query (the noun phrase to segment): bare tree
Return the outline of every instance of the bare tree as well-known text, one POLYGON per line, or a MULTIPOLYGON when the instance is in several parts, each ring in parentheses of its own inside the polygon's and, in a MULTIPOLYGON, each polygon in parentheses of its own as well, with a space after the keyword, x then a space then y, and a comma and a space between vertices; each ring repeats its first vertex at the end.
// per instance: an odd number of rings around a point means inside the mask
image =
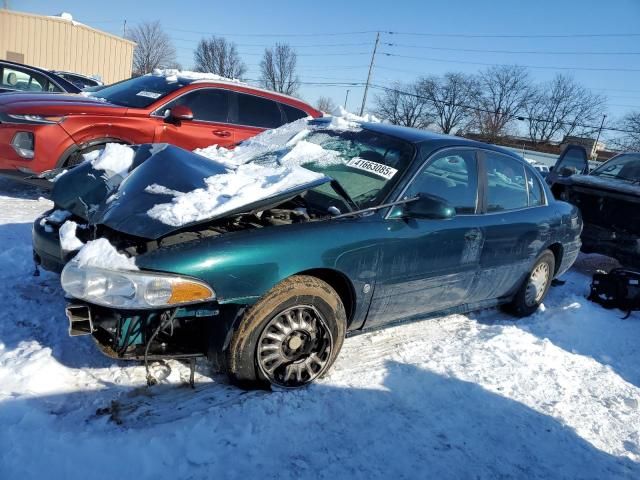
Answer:
POLYGON ((332 99, 328 97, 322 96, 320 96, 316 104, 317 109, 323 112, 328 113, 332 113, 336 110, 336 106, 332 99))
POLYGON ((454 130, 463 126, 468 122, 470 114, 469 106, 473 103, 475 83, 471 77, 461 73, 447 73, 442 77, 430 77, 420 80, 416 90, 425 98, 426 104, 433 117, 433 121, 443 133, 449 134, 454 130))
POLYGON ((592 134, 597 128, 590 129, 582 126, 596 123, 604 112, 606 100, 603 96, 594 94, 578 83, 570 76, 559 74, 552 80, 542 85, 534 90, 526 107, 529 137, 535 143, 547 143, 556 138, 561 134, 568 135, 577 134, 592 134))
POLYGON ((421 95, 419 83, 415 83, 406 85, 399 83, 394 83, 391 88, 385 89, 384 93, 376 97, 376 105, 374 109, 374 114, 387 120, 394 125, 398 125, 417 128, 425 128, 432 122, 432 118, 429 112, 426 99, 421 95))
POLYGON ((626 131, 622 133, 622 136, 613 140, 613 143, 620 149, 631 151, 640 151, 640 111, 634 111, 625 115, 619 123, 618 128, 626 131))
POLYGON ((194 53, 195 69, 200 72, 210 72, 224 77, 241 79, 248 69, 239 56, 234 42, 229 42, 225 38, 212 36, 210 39, 201 39, 194 53))
POLYGON ((297 55, 294 49, 287 44, 276 43, 275 47, 265 49, 264 55, 260 65, 261 73, 261 82, 265 88, 278 92, 290 95, 295 94, 299 86, 299 79, 296 72, 297 60, 297 55))
POLYGON ((145 22, 132 28, 128 33, 127 37, 136 43, 133 56, 133 75, 143 75, 151 72, 157 68, 166 68, 176 64, 176 53, 167 34, 163 30, 159 21, 145 22))
POLYGON ((473 101, 474 106, 473 117, 474 125, 480 133, 490 140, 495 139, 504 133, 515 117, 523 112, 532 94, 529 74, 524 67, 503 65, 491 67, 477 75, 477 87, 473 101))

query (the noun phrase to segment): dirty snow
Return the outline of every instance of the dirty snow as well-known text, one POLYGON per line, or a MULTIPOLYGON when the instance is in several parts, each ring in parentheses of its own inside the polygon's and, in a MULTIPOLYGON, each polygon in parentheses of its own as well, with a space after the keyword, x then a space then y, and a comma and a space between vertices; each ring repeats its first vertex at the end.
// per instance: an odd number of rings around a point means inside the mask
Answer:
MULTIPOLYGON (((235 209, 323 178, 323 175, 297 166, 285 167, 273 167, 249 163, 238 166, 235 170, 228 173, 211 176, 205 179, 206 188, 197 189, 187 193, 179 193, 175 195, 171 202, 157 204, 147 212, 150 217, 169 225, 179 226, 218 216, 235 209)), ((156 185, 149 187, 153 190, 167 192, 164 187, 156 185)))
POLYGON ((84 243, 77 238, 76 233, 78 225, 75 221, 67 220, 59 229, 60 246, 62 250, 68 252, 72 252, 78 250, 84 246, 84 243))
POLYGON ((51 212, 45 219, 47 221, 56 224, 60 224, 64 222, 68 218, 73 214, 66 210, 60 209, 56 209, 51 212))
POLYGON ((104 238, 98 238, 98 239, 87 242, 79 251, 73 260, 78 266, 89 266, 125 270, 139 270, 135 264, 135 259, 118 252, 108 240, 104 238))
POLYGON ((134 149, 126 145, 114 143, 107 143, 103 150, 97 150, 96 153, 91 152, 86 156, 91 163, 93 168, 97 170, 104 170, 106 178, 110 178, 117 175, 122 176, 126 176, 132 164, 135 153, 134 149))
POLYGON ((468 315, 446 316, 348 338, 332 371, 316 385, 302 391, 244 392, 227 384, 224 376, 211 376, 208 363, 198 361, 195 390, 187 389, 188 368, 178 362, 153 363, 152 370, 161 383, 147 389, 144 366, 135 362, 117 362, 103 357, 89 337, 69 338, 59 277, 46 272, 34 278, 30 240, 31 222, 52 205, 37 191, 0 179, 0 287, 4 293, 0 323, 0 479, 63 478, 69 480, 128 478, 155 479, 264 478, 272 479, 337 478, 512 478, 545 479, 549 478, 640 479, 640 313, 622 321, 623 312, 605 310, 585 300, 591 271, 612 264, 599 256, 582 256, 566 277, 567 285, 552 288, 544 309, 529 318, 517 322, 496 310, 468 315))

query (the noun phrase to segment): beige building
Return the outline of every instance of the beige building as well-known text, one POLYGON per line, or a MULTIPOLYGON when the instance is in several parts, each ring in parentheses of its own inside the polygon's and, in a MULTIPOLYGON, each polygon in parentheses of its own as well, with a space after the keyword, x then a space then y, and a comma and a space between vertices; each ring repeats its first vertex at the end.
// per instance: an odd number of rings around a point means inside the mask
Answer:
POLYGON ((74 21, 67 15, 56 17, 30 14, 0 9, 0 59, 14 61, 47 69, 67 71, 92 76, 99 76, 104 83, 108 84, 131 77, 134 42, 105 32, 100 31, 74 21))

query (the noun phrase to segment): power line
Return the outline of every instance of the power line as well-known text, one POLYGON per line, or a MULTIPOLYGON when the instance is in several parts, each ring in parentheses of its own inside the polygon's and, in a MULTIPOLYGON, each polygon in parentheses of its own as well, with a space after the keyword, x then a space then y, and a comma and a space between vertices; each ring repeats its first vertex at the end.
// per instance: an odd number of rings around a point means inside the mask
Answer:
POLYGON ((434 33, 412 32, 407 32, 387 31, 386 33, 390 35, 425 36, 426 37, 447 37, 470 38, 599 38, 610 37, 614 38, 627 37, 640 37, 640 33, 587 33, 565 34, 480 34, 458 33, 434 33))
POLYGON ((208 35, 236 37, 315 37, 338 36, 358 35, 379 33, 375 30, 343 32, 301 33, 235 33, 228 33, 204 31, 189 30, 172 28, 167 28, 167 30, 179 31, 180 32, 200 34, 208 35))
MULTIPOLYGON (((527 65, 525 64, 518 64, 518 66, 535 69, 562 70, 573 70, 596 71, 632 72, 640 72, 640 69, 626 68, 594 67, 575 67, 553 66, 527 65)), ((501 64, 480 62, 444 59, 428 57, 414 56, 397 54, 386 52, 381 52, 381 54, 389 57, 393 57, 424 60, 438 62, 476 65, 487 66, 512 66, 509 64, 501 64)))
POLYGON ((526 54, 549 55, 640 55, 640 52, 604 52, 582 51, 549 51, 527 50, 503 50, 481 49, 456 48, 444 47, 437 47, 421 45, 413 45, 393 43, 383 43, 383 45, 393 47, 427 49, 431 50, 450 51, 468 52, 477 53, 490 53, 513 54, 526 54))

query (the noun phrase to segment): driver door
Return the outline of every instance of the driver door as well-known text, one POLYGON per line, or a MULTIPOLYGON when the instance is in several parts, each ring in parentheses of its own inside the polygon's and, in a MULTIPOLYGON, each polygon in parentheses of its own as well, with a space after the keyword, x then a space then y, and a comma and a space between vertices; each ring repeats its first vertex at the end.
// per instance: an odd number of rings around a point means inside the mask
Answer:
POLYGON ((430 219, 404 218, 396 213, 401 207, 395 207, 383 222, 386 238, 382 243, 374 293, 365 327, 373 327, 406 319, 423 316, 432 312, 460 306, 473 301, 469 296, 479 271, 479 262, 483 244, 483 232, 478 226, 478 167, 475 150, 470 148, 454 148, 438 153, 428 160, 404 191, 402 197, 410 198, 421 192, 447 200, 456 210, 456 216, 448 219, 430 219))
POLYGON ((227 123, 229 118, 232 99, 232 94, 224 89, 203 88, 188 92, 165 105, 155 112, 152 118, 156 119, 154 142, 159 143, 170 143, 189 150, 206 147, 214 144, 224 147, 230 147, 236 144, 235 132, 233 126, 227 123), (183 105, 191 109, 193 113, 193 120, 172 121, 164 116, 166 112, 177 105, 183 105))
POLYGON ((560 178, 565 178, 574 174, 583 174, 588 173, 588 156, 585 148, 579 145, 568 145, 559 157, 556 163, 546 177, 546 180, 549 185, 553 185, 560 178))

